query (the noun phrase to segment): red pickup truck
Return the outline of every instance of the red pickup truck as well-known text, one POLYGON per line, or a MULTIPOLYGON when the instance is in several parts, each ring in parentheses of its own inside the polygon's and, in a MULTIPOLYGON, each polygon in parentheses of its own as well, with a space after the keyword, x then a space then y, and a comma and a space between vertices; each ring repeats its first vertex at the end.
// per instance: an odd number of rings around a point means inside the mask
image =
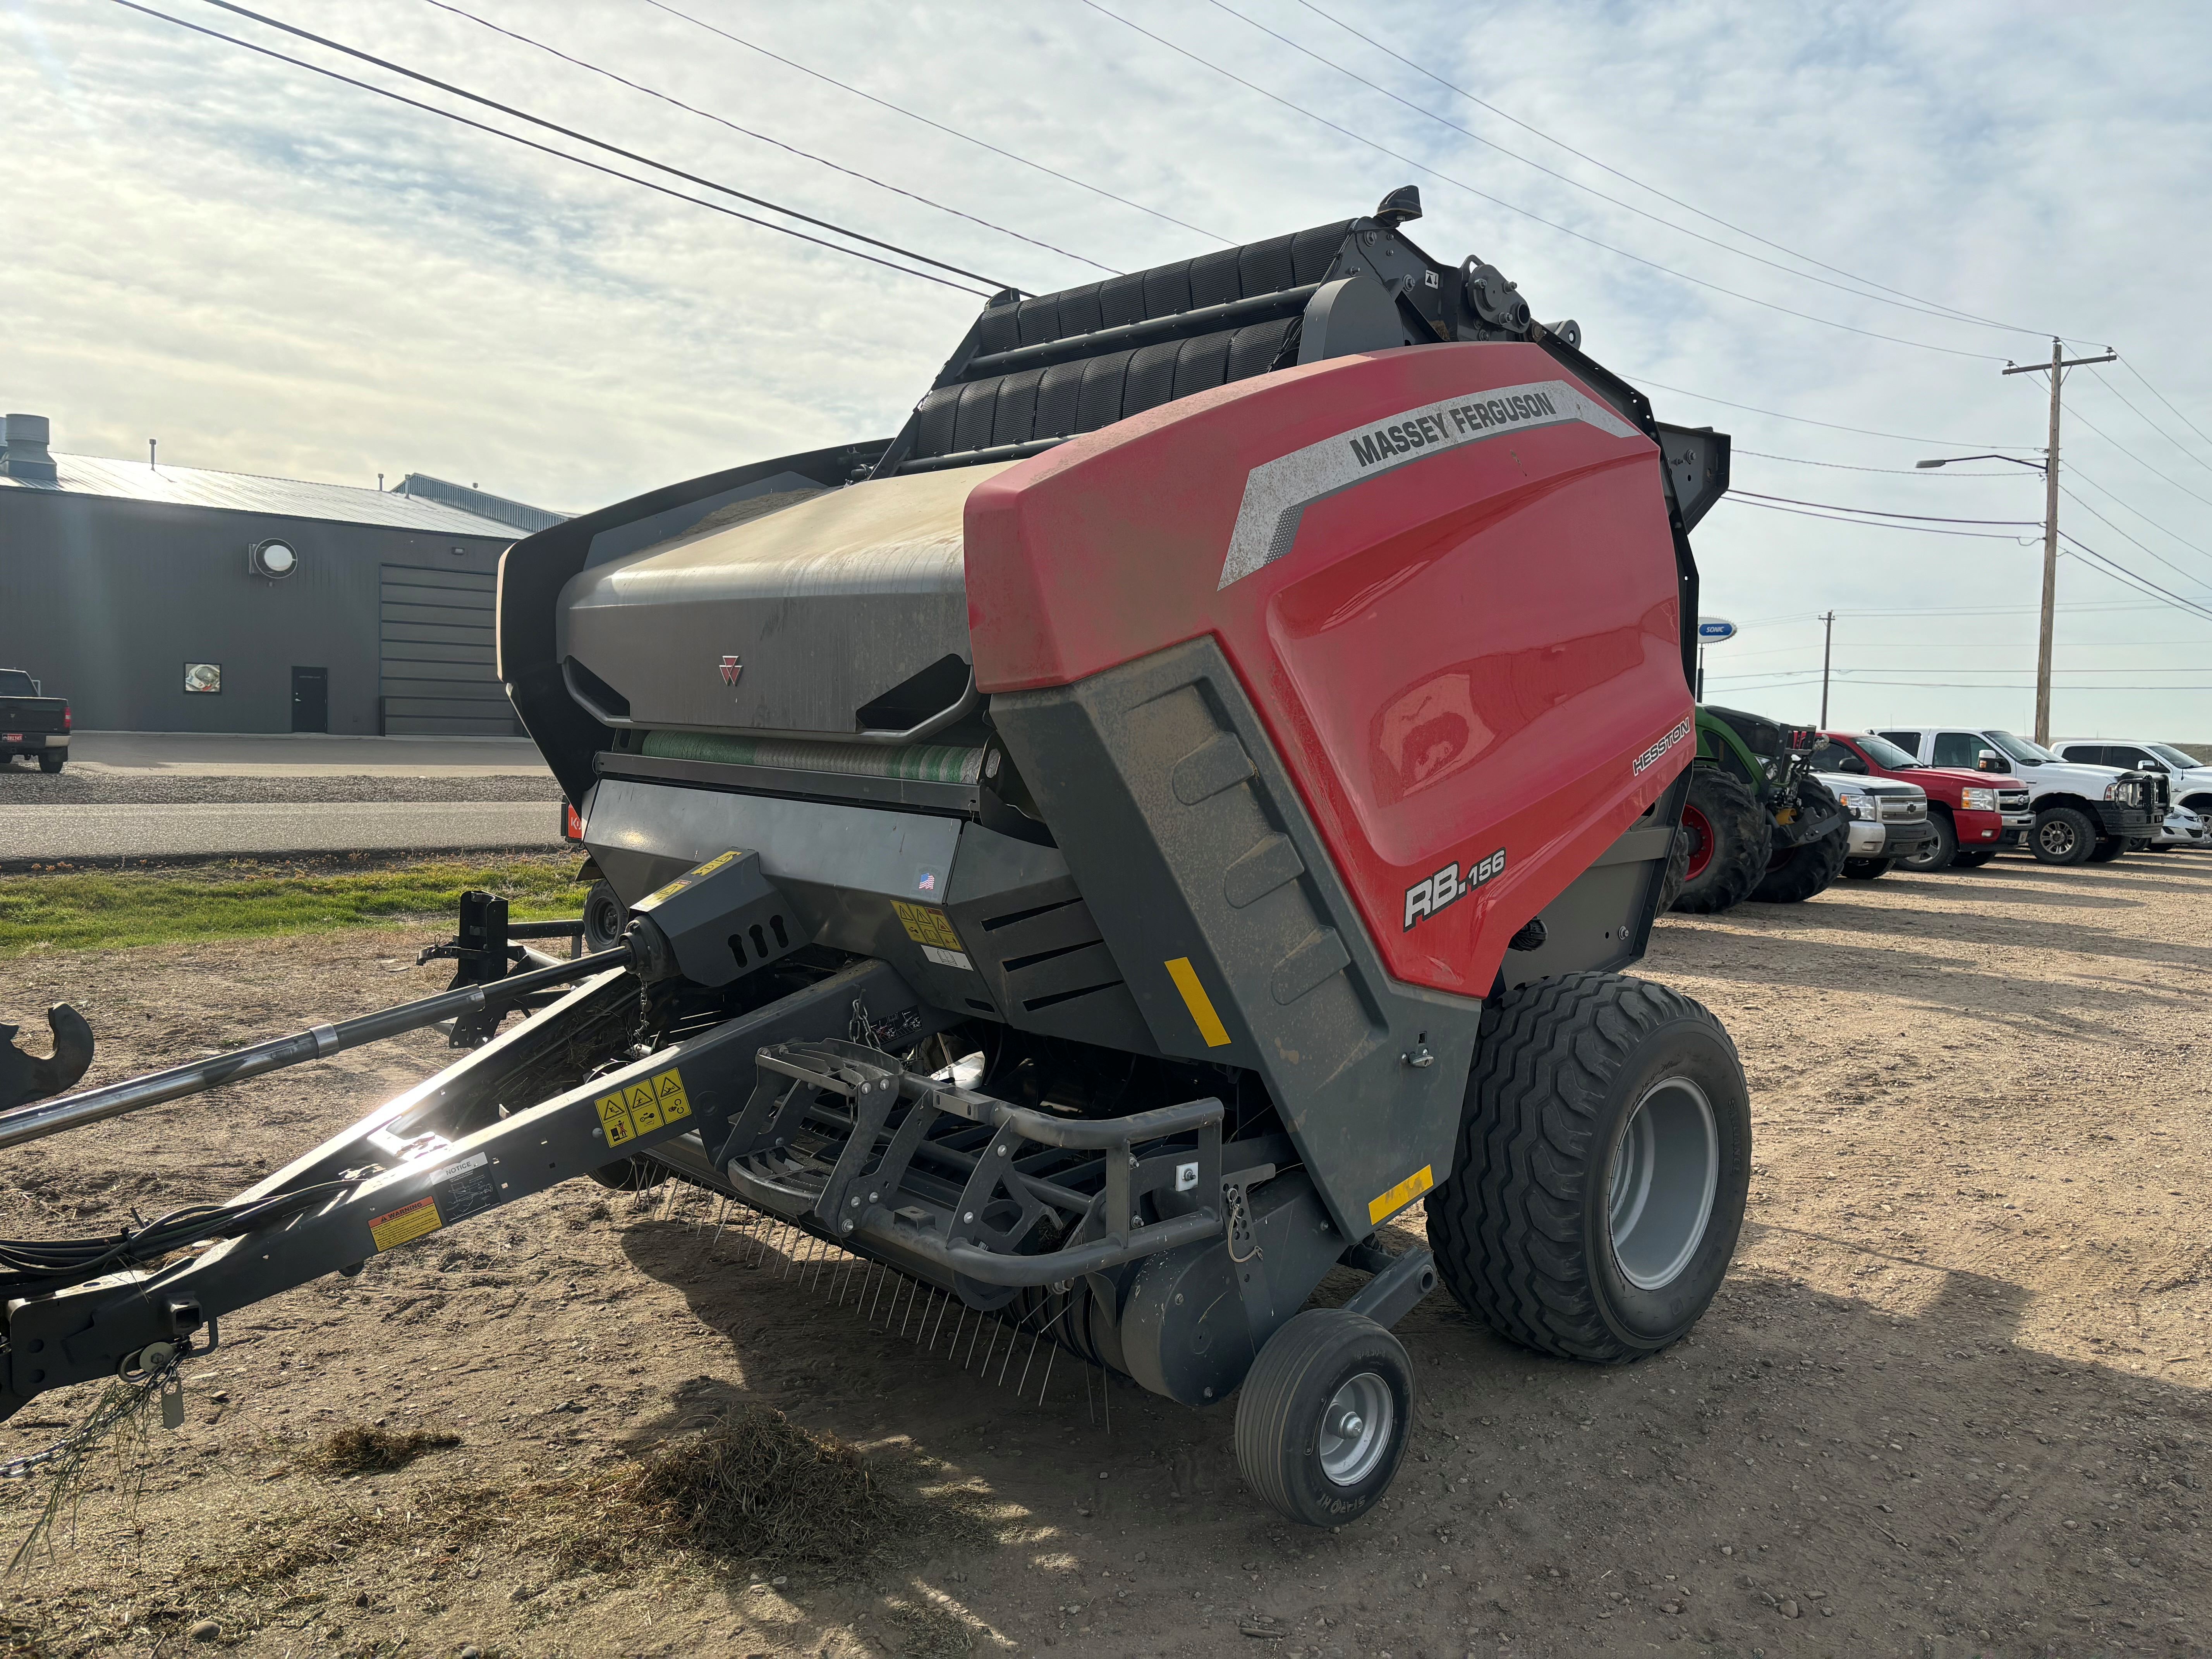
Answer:
POLYGON ((1898 745, 1875 734, 1823 732, 1813 758, 1814 770, 1892 779, 1919 786, 1929 798, 1929 826, 1936 830, 1936 839, 1900 861, 1902 867, 1921 872, 1939 871, 1956 864, 1972 866, 1989 863, 2005 842, 2007 830, 2024 833, 2032 820, 2027 787, 2014 778, 1973 771, 1925 767, 1898 745))

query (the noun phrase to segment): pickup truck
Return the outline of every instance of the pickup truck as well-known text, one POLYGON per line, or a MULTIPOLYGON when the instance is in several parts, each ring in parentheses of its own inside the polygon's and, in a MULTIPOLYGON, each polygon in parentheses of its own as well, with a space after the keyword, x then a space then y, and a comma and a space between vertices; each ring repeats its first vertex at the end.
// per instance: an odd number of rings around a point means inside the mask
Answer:
POLYGON ((1874 879, 1889 872, 1911 856, 1923 850, 1933 839, 1928 797, 1917 785, 1848 773, 1821 772, 1817 775, 1849 814, 1847 848, 1841 873, 1851 879, 1874 879))
POLYGON ((1823 732, 1813 763, 1820 773, 1882 778, 1916 785, 1926 794, 1930 839, 1899 860, 1905 867, 1923 874, 1957 866, 1975 867, 1990 862, 2002 846, 2021 842, 2034 822, 2027 785, 1980 771, 1924 766, 1904 748, 1876 734, 1823 732))
POLYGON ((2141 770, 2166 780, 2173 803, 2201 817, 2212 817, 2212 765, 2170 744, 2149 740, 2106 739, 2065 740, 2051 744, 2052 750, 2068 761, 2141 770))
POLYGON ((70 705, 64 698, 44 696, 42 684, 21 669, 0 668, 0 766, 20 755, 35 757, 43 773, 59 774, 67 760, 72 720, 70 705))
MULTIPOLYGON (((2027 786, 2033 820, 2025 836, 2027 848, 2039 862, 2065 866, 2116 859, 2134 846, 2148 846, 2164 815, 2159 783, 2144 772, 2067 762, 2044 747, 1999 728, 1954 728, 1883 729, 1878 734, 1935 768, 1966 768, 1988 775, 2014 777, 2027 786)), ((2002 844, 2015 844, 2008 832, 2002 844)))

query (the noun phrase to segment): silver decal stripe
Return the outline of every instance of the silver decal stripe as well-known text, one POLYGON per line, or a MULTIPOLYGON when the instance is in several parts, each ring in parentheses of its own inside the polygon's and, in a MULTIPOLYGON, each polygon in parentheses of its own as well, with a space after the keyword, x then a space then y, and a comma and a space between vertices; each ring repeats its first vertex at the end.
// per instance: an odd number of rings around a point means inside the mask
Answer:
POLYGON ((1291 551, 1304 508, 1360 482, 1437 453, 1504 434, 1572 422, 1589 424, 1614 437, 1636 437, 1637 428, 1565 381, 1553 380, 1446 398, 1354 428, 1263 464, 1249 472, 1218 588, 1224 588, 1291 551))

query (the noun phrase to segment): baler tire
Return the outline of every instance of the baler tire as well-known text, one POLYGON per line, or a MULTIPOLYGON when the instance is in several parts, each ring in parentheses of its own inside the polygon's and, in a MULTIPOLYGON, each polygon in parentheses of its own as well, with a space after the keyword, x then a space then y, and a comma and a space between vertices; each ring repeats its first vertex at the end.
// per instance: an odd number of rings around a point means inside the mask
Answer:
POLYGON ((583 910, 583 945, 586 952, 600 952, 615 948, 629 918, 628 908, 612 886, 604 879, 594 882, 587 891, 583 910))
POLYGON ((2087 814, 2076 807, 2054 806, 2039 813, 2028 838, 2029 849, 2039 862, 2062 866, 2076 866, 2088 860, 2097 838, 2095 826, 2087 814))
MULTIPOLYGON (((1513 990, 1484 1017, 1449 1180, 1427 1197, 1428 1234, 1440 1276, 1459 1303, 1502 1336, 1541 1353, 1599 1363, 1632 1363, 1676 1342, 1704 1313, 1726 1275, 1742 1223, 1750 1170, 1751 1119, 1741 1062, 1722 1024, 1701 1005, 1670 988, 1618 974, 1575 973, 1513 990), (1645 1259, 1633 1279, 1618 1242, 1618 1178, 1644 1164, 1651 1170, 1645 1194, 1660 1186, 1649 1139, 1632 1152, 1629 1133, 1648 1105, 1695 1114, 1701 1101, 1711 1130, 1699 1231, 1682 1231, 1672 1261, 1645 1259)), ((1676 1202, 1656 1219, 1700 1206, 1676 1202)), ((1649 1206, 1643 1200, 1630 1218, 1632 1233, 1649 1206)))
POLYGON ((1848 858, 1844 864, 1842 872, 1846 878, 1859 880, 1869 880, 1878 878, 1892 872, 1902 860, 1897 858, 1848 858))
POLYGON ((1403 1346, 1390 1331, 1370 1318, 1341 1309, 1312 1309, 1292 1316, 1266 1341, 1241 1386, 1236 1411, 1235 1443, 1239 1469, 1256 1496, 1283 1516, 1304 1525, 1334 1528, 1357 1519, 1384 1493, 1394 1478, 1408 1440, 1414 1407, 1412 1365, 1403 1346), (1328 1466, 1331 1407, 1346 1395, 1370 1401, 1361 1431, 1372 1431, 1375 1408, 1389 1411, 1377 1444, 1336 1443, 1350 1479, 1339 1479, 1328 1466))
POLYGON ((1669 908, 1690 914, 1717 914, 1734 908, 1750 894, 1767 864, 1772 823, 1744 783, 1715 766, 1694 766, 1683 816, 1684 827, 1705 843, 1691 850, 1684 876, 1669 908))
MULTIPOLYGON (((1849 827, 1846 822, 1815 841, 1798 844, 1771 857, 1767 870, 1750 895, 1754 901, 1773 903, 1801 902, 1815 896, 1832 884, 1848 858, 1849 827)), ((1835 797, 1823 786, 1809 780, 1800 786, 1801 792, 1811 798, 1804 810, 1814 811, 1821 799, 1834 805, 1835 797)))

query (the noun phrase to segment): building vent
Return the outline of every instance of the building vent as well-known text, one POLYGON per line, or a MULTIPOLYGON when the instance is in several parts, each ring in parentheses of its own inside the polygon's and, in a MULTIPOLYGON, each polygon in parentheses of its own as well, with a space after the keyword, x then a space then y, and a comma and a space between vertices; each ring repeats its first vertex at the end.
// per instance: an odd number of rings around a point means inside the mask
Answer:
POLYGON ((0 417, 0 474, 27 483, 57 484, 58 471, 48 452, 49 424, 46 417, 22 413, 8 413, 0 417))

